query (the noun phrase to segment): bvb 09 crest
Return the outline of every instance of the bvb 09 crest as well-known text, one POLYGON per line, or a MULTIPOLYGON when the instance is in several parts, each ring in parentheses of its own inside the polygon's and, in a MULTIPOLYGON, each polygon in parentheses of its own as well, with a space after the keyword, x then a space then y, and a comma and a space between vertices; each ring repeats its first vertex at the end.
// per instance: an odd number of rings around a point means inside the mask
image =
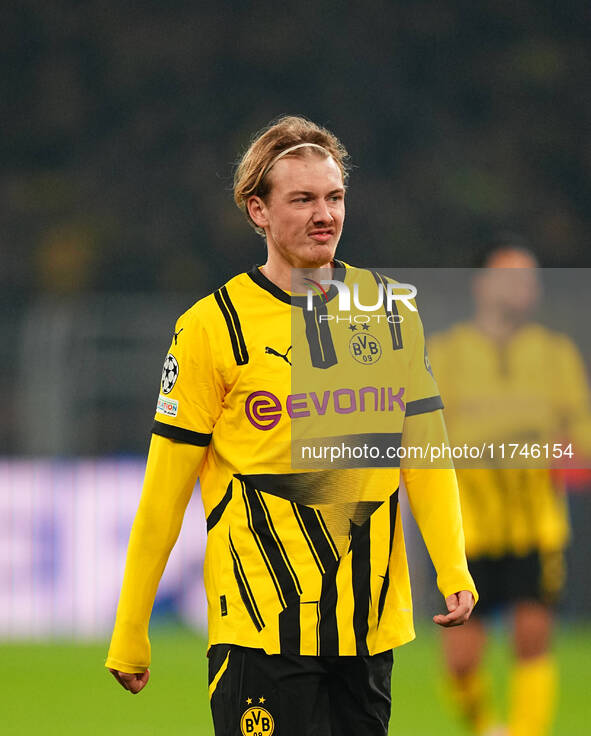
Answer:
POLYGON ((241 718, 240 724, 242 736, 272 736, 274 729, 274 721, 272 716, 266 709, 259 706, 260 707, 250 707, 244 712, 241 718))
POLYGON ((382 354, 382 349, 380 343, 374 336, 367 332, 354 334, 349 343, 350 352, 353 358, 358 362, 367 365, 375 364, 380 358, 382 354))

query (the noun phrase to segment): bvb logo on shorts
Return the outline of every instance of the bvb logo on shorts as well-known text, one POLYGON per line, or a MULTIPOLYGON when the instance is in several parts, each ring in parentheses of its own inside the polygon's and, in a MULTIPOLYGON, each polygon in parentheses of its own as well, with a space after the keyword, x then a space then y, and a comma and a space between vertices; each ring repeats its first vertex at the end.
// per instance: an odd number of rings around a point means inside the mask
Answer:
POLYGON ((240 721, 241 733, 245 736, 272 736, 274 729, 274 720, 270 713, 264 707, 249 707, 243 714, 240 721))
POLYGON ((382 354, 382 349, 378 340, 368 332, 354 334, 349 343, 349 347, 351 354, 356 361, 363 364, 370 365, 376 363, 380 358, 382 354))
POLYGON ((179 371, 179 366, 177 360, 170 352, 166 357, 164 362, 161 381, 162 391, 163 394, 168 394, 174 386, 178 377, 179 371))

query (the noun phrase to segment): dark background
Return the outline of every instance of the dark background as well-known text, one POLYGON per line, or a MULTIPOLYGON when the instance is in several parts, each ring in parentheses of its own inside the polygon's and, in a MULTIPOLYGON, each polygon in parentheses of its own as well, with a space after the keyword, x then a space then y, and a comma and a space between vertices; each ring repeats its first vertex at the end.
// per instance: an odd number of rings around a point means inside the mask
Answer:
POLYGON ((0 452, 35 455, 98 455, 145 451, 163 358, 177 314, 237 273, 265 260, 265 242, 252 231, 232 202, 232 168, 254 133, 280 114, 301 113, 335 131, 348 148, 354 166, 347 199, 348 215, 338 255, 350 263, 387 268, 472 266, 483 243, 498 230, 514 230, 527 238, 545 266, 589 266, 591 211, 591 11, 588 2, 425 0, 354 3, 319 0, 288 5, 266 2, 147 2, 18 0, 0 10, 0 120, 0 380, 6 388, 0 432, 0 452))
POLYGON ((591 25, 588 1, 479 0, 338 3, 322 0, 286 5, 264 2, 199 3, 174 1, 133 4, 105 1, 22 0, 4 5, 0 19, 1 78, 0 203, 2 263, 0 289, 11 306, 41 292, 122 291, 192 291, 198 297, 265 256, 263 243, 245 226, 230 197, 232 166, 256 130, 281 113, 301 113, 334 130, 347 146, 354 164, 341 257, 363 266, 472 266, 474 250, 494 230, 508 227, 529 237, 545 266, 588 265, 591 183, 591 25))

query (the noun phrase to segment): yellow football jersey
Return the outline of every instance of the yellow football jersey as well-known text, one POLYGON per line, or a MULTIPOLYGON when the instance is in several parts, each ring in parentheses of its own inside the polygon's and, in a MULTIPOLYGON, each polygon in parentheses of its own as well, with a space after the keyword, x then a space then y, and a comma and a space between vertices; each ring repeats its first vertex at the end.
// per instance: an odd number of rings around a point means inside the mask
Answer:
MULTIPOLYGON (((423 330, 418 313, 403 302, 376 310, 355 321, 340 314, 334 287, 309 301, 282 291, 256 268, 229 281, 226 285, 197 303, 179 318, 164 366, 153 433, 178 441, 208 448, 199 477, 208 530, 204 581, 208 597, 209 643, 233 643, 277 653, 316 655, 363 655, 387 650, 413 638, 410 584, 398 505, 399 461, 385 456, 388 448, 399 447, 408 422, 422 417, 437 438, 444 433, 439 392, 425 353, 423 330), (373 446, 380 455, 344 464, 320 462, 297 453, 313 442, 373 446)), ((466 568, 454 473, 442 470, 440 492, 435 496, 443 528, 438 532, 433 502, 416 497, 416 507, 426 520, 443 594, 475 588, 466 568), (456 531, 451 543, 445 536, 456 531)), ((380 274, 339 263, 334 278, 369 289, 386 283, 380 274)))
MULTIPOLYGON (((479 445, 481 441, 541 443, 572 440, 579 453, 588 453, 591 441, 589 399, 585 368, 577 350, 569 338, 533 323, 522 327, 502 347, 485 335, 472 323, 463 323, 433 337, 429 342, 429 353, 445 405, 445 417, 451 445, 479 445)), ((457 468, 468 557, 497 556, 508 553, 522 555, 534 549, 549 550, 562 548, 568 539, 569 528, 565 498, 546 468, 507 468, 491 462, 487 468, 457 468)))

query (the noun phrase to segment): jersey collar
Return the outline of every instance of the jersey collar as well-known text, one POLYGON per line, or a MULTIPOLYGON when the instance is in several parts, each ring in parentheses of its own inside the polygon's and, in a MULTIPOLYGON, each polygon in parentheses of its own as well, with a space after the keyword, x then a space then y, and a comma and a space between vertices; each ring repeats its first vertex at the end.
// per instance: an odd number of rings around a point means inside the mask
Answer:
MULTIPOLYGON (((264 275, 260 270, 259 265, 255 265, 247 275, 260 287, 267 291, 279 300, 287 304, 304 308, 307 304, 307 297, 300 295, 291 295, 281 289, 264 275)), ((334 284, 329 287, 326 300, 322 297, 318 295, 313 295, 313 306, 319 306, 333 299, 339 293, 337 288, 334 284)), ((344 282, 346 277, 346 267, 344 263, 334 259, 333 279, 344 282)))

